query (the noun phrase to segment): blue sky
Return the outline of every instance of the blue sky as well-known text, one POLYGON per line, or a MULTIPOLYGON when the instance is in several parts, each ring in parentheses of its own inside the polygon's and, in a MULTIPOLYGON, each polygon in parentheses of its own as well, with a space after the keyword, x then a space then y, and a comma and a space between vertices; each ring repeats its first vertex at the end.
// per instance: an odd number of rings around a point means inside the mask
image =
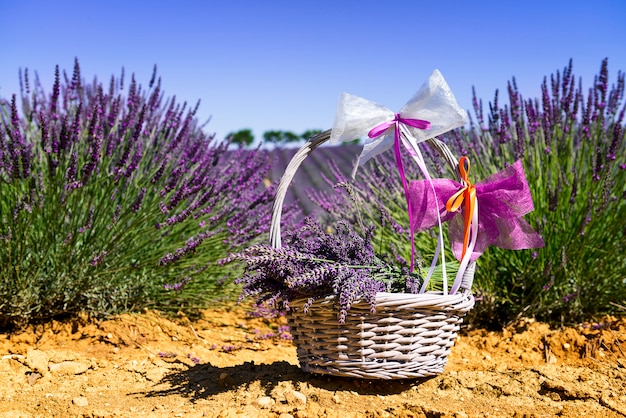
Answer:
POLYGON ((626 71, 626 1, 620 0, 572 1, 407 1, 246 1, 240 0, 167 2, 163 1, 24 1, 0 0, 0 97, 19 93, 18 68, 37 71, 45 87, 51 87, 56 64, 71 73, 74 57, 78 57, 84 77, 90 80, 95 76, 106 82, 124 66, 127 74, 134 73, 140 83, 147 85, 155 63, 166 95, 195 104, 198 99, 202 101, 198 115, 202 122, 211 117, 206 129, 221 138, 230 132, 249 127, 258 139, 266 130, 289 130, 299 134, 308 129, 326 129, 332 126, 337 98, 343 90, 398 110, 418 89, 434 68, 440 69, 463 108, 470 109, 472 85, 486 107, 497 87, 505 95, 508 80, 514 75, 524 98, 538 97, 543 77, 566 66, 572 57, 575 75, 583 79, 583 86, 590 87, 604 57, 608 57, 610 82, 614 82, 618 70, 626 71))

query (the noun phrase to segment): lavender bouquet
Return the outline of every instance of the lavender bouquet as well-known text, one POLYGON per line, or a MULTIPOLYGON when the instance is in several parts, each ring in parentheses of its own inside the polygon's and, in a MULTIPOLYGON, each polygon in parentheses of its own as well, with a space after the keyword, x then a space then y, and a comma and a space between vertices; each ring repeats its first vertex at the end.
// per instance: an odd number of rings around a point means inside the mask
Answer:
POLYGON ((376 254, 372 242, 373 228, 366 228, 362 231, 357 231, 354 226, 340 220, 332 230, 324 230, 312 218, 306 218, 302 227, 298 230, 287 234, 284 247, 278 249, 268 245, 260 245, 252 246, 239 253, 231 255, 226 261, 240 260, 247 264, 247 269, 244 275, 235 281, 243 286, 242 298, 252 296, 258 298, 257 303, 268 303, 272 305, 283 303, 283 308, 289 309, 289 300, 308 298, 304 309, 308 309, 315 299, 325 297, 330 294, 336 295, 338 302, 338 321, 344 323, 349 309, 354 302, 360 300, 367 302, 374 312, 377 292, 400 292, 417 293, 423 281, 419 272, 411 272, 406 266, 389 264, 376 254))

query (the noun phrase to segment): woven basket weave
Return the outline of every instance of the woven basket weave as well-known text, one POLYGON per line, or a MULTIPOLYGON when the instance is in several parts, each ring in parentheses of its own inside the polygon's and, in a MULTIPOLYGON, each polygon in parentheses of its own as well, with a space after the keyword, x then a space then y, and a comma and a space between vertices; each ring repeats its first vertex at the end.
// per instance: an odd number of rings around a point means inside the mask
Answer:
MULTIPOLYGON (((337 305, 333 297, 314 301, 306 313, 304 307, 307 299, 290 301, 289 323, 301 368, 306 372, 369 379, 397 379, 418 378, 442 373, 463 318, 475 304, 471 291, 475 265, 471 263, 464 275, 460 291, 453 295, 444 295, 440 292, 427 292, 423 294, 391 293, 378 293, 376 297, 376 312, 371 314, 369 303, 359 302, 352 305, 343 324, 338 324, 337 305)), ((294 156, 288 165, 277 189, 270 231, 270 244, 276 248, 281 248, 280 222, 285 195, 298 167, 311 152, 330 138, 330 131, 325 131, 309 139, 306 143, 294 156)), ((436 138, 427 141, 455 171, 458 163, 445 144, 436 138)))

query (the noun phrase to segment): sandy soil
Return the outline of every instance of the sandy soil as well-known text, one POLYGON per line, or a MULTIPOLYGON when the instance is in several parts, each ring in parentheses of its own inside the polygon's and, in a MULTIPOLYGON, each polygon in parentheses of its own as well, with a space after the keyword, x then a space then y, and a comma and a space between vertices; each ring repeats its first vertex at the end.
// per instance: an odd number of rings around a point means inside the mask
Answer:
POLYGON ((524 321, 501 332, 478 330, 466 331, 457 339, 444 374, 428 379, 401 381, 372 381, 311 375, 302 372, 298 367, 295 348, 280 327, 286 324, 285 318, 252 318, 241 309, 205 311, 203 319, 191 321, 183 316, 171 321, 154 312, 138 315, 126 315, 97 323, 85 321, 55 322, 16 333, 0 335, 0 417, 223 417, 456 417, 626 417, 626 318, 613 318, 572 328, 552 329, 546 324, 524 321))

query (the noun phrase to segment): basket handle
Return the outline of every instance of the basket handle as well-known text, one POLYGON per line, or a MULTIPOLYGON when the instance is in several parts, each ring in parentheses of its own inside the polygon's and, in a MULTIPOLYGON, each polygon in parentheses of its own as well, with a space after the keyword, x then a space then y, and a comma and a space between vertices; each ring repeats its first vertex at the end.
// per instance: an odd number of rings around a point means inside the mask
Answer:
MULTIPOLYGON (((288 189, 298 169, 306 157, 315 149, 329 140, 331 135, 331 130, 327 130, 309 138, 306 142, 294 155, 287 166, 277 188, 275 198, 273 205, 272 216, 270 227, 270 243, 273 248, 279 249, 282 247, 281 236, 281 227, 280 225, 284 200, 288 189)), ((431 138, 426 141, 432 148, 436 150, 451 168, 458 180, 460 180, 460 175, 458 171, 458 160, 452 153, 446 144, 437 138, 431 138)), ((470 262, 466 270, 461 286, 462 289, 470 290, 472 286, 475 266, 475 262, 470 262)))
POLYGON ((284 200, 286 196, 287 190, 293 179, 298 169, 306 157, 316 148, 329 140, 331 134, 331 130, 327 130, 309 138, 306 142, 296 153, 292 158, 286 168, 277 188, 275 198, 273 205, 272 217, 270 227, 270 245, 278 250, 282 247, 281 240, 281 228, 280 224, 284 200))

